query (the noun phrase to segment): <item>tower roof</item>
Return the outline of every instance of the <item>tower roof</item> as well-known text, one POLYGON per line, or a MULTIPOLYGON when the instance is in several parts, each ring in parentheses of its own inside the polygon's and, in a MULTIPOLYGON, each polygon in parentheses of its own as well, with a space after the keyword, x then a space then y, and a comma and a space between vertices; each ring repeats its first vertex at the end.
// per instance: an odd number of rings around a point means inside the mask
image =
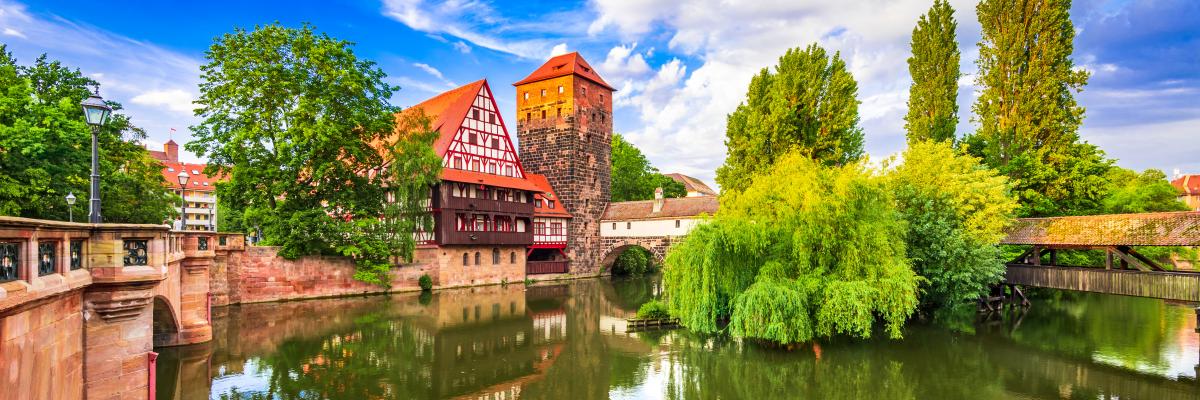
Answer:
POLYGON ((513 84, 514 86, 518 86, 529 83, 570 75, 577 75, 593 82, 610 90, 614 91, 616 90, 606 83, 578 52, 572 52, 550 58, 548 61, 525 78, 513 84))

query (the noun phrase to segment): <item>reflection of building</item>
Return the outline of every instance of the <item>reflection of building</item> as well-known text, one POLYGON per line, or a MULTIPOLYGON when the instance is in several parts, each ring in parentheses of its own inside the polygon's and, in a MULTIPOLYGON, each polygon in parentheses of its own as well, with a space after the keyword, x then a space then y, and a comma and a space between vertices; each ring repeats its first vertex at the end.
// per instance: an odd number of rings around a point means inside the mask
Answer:
POLYGON ((215 187, 217 179, 204 174, 205 164, 181 163, 178 157, 179 145, 170 139, 164 146, 164 151, 149 151, 150 154, 164 165, 162 175, 174 192, 181 195, 186 205, 186 213, 176 207, 177 212, 181 212, 181 216, 186 223, 181 227, 180 220, 173 221, 172 226, 177 229, 212 231, 217 231, 217 205, 215 187), (189 176, 186 189, 179 184, 179 175, 185 171, 189 176))
POLYGON ((702 181, 693 177, 677 173, 664 174, 666 176, 684 185, 687 197, 712 196, 717 196, 717 193, 702 181))
POLYGON ((1180 192, 1179 197, 1189 208, 1196 211, 1200 211, 1200 174, 1180 175, 1177 169, 1174 178, 1170 183, 1180 192))

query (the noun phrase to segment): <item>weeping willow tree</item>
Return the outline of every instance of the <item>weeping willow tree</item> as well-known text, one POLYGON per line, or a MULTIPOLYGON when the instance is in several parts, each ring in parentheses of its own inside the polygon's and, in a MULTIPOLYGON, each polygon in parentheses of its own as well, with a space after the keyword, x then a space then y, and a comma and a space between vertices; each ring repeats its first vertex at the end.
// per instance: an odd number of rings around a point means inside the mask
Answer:
POLYGON ((670 310, 687 328, 701 332, 718 332, 720 320, 729 319, 728 332, 734 336, 783 343, 794 343, 837 334, 866 338, 871 336, 877 318, 890 338, 902 337, 901 327, 918 305, 918 278, 905 255, 905 224, 893 205, 887 185, 859 163, 827 168, 800 154, 790 154, 779 161, 768 173, 756 177, 745 190, 723 194, 721 211, 710 223, 701 224, 667 255, 664 272, 664 287, 670 310))

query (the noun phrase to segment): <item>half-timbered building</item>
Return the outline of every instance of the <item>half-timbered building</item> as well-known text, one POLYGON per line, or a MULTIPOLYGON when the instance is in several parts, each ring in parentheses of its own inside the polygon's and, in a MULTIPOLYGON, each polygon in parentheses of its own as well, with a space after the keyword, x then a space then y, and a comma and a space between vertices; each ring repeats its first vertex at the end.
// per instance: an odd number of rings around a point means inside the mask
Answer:
POLYGON ((566 210, 566 206, 557 195, 546 177, 539 174, 527 173, 528 178, 540 191, 534 195, 534 217, 533 222, 534 240, 528 251, 527 270, 529 274, 552 273, 564 273, 568 271, 569 263, 565 251, 567 247, 568 230, 571 214, 566 210))
POLYGON ((526 259, 533 247, 551 245, 543 241, 548 237, 565 246, 567 213, 548 213, 541 210, 563 205, 548 203, 557 200, 545 177, 533 178, 524 170, 487 81, 480 80, 441 94, 408 108, 400 114, 421 110, 430 118, 432 127, 441 134, 434 144, 435 150, 442 159, 441 182, 432 188, 429 208, 435 224, 420 235, 423 245, 416 250, 416 263, 432 266, 429 273, 436 284, 444 286, 522 280, 526 272, 526 259), (541 220, 553 217, 555 221, 541 220))

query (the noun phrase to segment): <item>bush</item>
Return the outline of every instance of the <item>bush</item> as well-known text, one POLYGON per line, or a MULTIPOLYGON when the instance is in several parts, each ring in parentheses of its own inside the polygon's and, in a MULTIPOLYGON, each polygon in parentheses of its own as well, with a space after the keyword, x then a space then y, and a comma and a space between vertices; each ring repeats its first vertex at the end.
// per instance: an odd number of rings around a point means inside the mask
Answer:
POLYGON ((431 277, 426 274, 424 274, 419 278, 418 283, 420 287, 423 291, 430 291, 433 285, 431 277))
POLYGON ((649 251, 640 247, 632 247, 620 253, 613 265, 613 273, 617 275, 641 275, 646 273, 652 271, 652 256, 649 251))
POLYGON ((643 319, 665 319, 671 317, 669 313, 666 305, 658 300, 650 300, 640 306, 636 317, 643 319))

